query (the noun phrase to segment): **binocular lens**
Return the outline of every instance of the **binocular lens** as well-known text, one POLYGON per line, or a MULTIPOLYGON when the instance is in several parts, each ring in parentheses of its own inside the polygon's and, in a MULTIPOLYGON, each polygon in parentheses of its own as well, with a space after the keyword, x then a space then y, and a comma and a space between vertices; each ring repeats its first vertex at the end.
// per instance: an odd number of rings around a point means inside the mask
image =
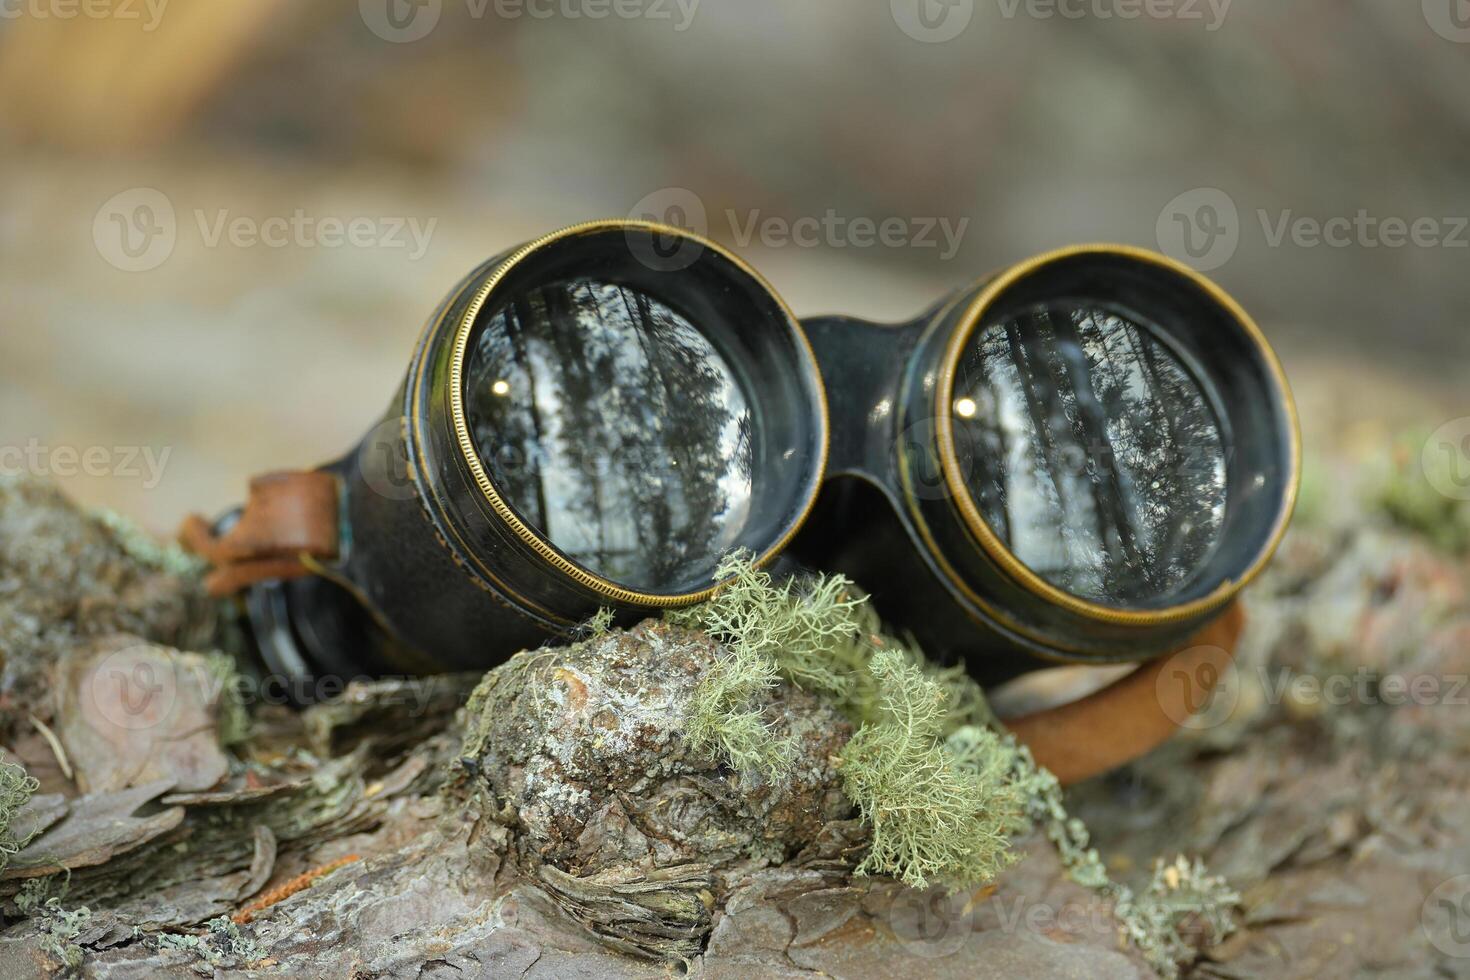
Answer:
POLYGON ((954 409, 956 441, 970 492, 986 522, 1019 560, 1049 583, 1082 598, 1108 605, 1136 606, 1166 602, 1199 571, 1218 540, 1226 504, 1226 461, 1220 425, 1201 385, 1143 317, 1109 302, 1063 299, 1022 308, 985 324, 972 337, 957 367, 954 409))
POLYGON ((490 312, 468 358, 466 376, 466 410, 475 444, 493 481, 526 521, 569 557, 601 576, 643 589, 661 591, 680 587, 690 575, 707 576, 723 553, 738 542, 752 503, 752 416, 747 397, 726 359, 686 316, 644 288, 582 276, 555 281, 504 297, 490 312))
POLYGON ((1077 650, 1101 625, 1117 630, 1117 641, 1138 642, 1132 627, 1163 641, 1219 609, 1264 566, 1284 530, 1295 498, 1298 448, 1294 410, 1279 364, 1249 316, 1213 283, 1162 256, 1122 246, 1082 246, 1037 256, 982 284, 964 309, 946 345, 935 405, 947 488, 970 536, 986 556, 992 592, 1019 589, 1008 605, 1039 601, 1033 619, 1021 625, 1044 643, 1077 650), (1054 639, 1039 629, 1044 618, 1071 617, 1066 634, 1054 639))
POLYGON ((738 548, 769 556, 794 532, 815 496, 825 457, 826 421, 821 384, 810 348, 790 312, 759 277, 715 245, 661 227, 633 224, 580 226, 529 246, 500 265, 482 287, 482 301, 467 312, 461 394, 470 465, 481 467, 494 499, 546 545, 593 579, 606 595, 647 604, 688 599, 714 585, 714 573, 723 555, 738 548), (678 262, 665 260, 672 243, 678 262))

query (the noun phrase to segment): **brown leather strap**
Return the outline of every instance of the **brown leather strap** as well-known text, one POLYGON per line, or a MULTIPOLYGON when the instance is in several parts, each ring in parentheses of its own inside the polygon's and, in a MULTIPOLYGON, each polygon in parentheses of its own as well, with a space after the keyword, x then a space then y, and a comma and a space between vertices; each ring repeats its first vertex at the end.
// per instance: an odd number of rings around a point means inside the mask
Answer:
POLYGON ((263 580, 301 577, 309 573, 304 559, 332 559, 338 554, 338 481, 334 475, 320 471, 294 471, 265 474, 251 480, 248 499, 237 522, 224 535, 215 535, 211 524, 199 515, 189 515, 178 533, 181 544, 210 563, 214 568, 204 581, 210 595, 227 596, 263 580))
POLYGON ((1213 691, 1227 673, 1244 624, 1244 612, 1237 602, 1179 649, 1149 663, 1085 698, 1004 722, 1031 751, 1037 762, 1051 770, 1064 786, 1106 772, 1139 757, 1163 743, 1209 702, 1213 691))

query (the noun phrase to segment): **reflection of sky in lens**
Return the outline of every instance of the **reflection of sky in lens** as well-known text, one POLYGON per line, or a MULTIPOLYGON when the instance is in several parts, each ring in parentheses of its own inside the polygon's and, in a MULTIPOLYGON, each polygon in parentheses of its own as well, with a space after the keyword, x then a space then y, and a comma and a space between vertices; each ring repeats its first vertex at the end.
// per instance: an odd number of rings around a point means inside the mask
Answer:
POLYGON ((505 302, 491 311, 469 357, 465 394, 474 438, 494 482, 525 519, 577 562, 623 585, 662 591, 702 585, 723 552, 735 545, 750 515, 752 492, 751 416, 744 394, 721 356, 687 319, 649 295, 622 285, 578 279, 550 284, 505 302))
POLYGON ((1185 585, 1216 545, 1226 502, 1226 459, 1218 424, 1197 384, 1167 349, 1128 317, 1098 306, 1067 302, 1033 308, 981 330, 962 359, 955 389, 955 420, 961 464, 981 515, 1022 562, 1050 583, 1090 600, 1120 604, 1161 601, 1185 585))

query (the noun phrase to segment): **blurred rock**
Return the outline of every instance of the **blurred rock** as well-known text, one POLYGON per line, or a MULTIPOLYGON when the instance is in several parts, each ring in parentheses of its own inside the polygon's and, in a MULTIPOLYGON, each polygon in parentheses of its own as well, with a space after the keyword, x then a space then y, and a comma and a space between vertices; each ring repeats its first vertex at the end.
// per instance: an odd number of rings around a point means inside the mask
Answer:
POLYGON ((107 792, 165 779, 178 792, 207 790, 221 781, 229 770, 229 761, 221 745, 221 726, 238 692, 231 687, 236 676, 228 657, 186 653, 155 645, 125 634, 116 634, 76 647, 63 655, 56 673, 56 728, 82 792, 107 792))
POLYGON ((53 717, 54 670, 65 653, 97 636, 124 632, 157 643, 184 648, 211 647, 218 613, 182 557, 139 536, 132 538, 109 523, 83 512, 49 483, 26 477, 0 477, 0 652, 5 657, 0 677, 0 735, 8 738, 26 725, 29 713, 47 721, 53 717))

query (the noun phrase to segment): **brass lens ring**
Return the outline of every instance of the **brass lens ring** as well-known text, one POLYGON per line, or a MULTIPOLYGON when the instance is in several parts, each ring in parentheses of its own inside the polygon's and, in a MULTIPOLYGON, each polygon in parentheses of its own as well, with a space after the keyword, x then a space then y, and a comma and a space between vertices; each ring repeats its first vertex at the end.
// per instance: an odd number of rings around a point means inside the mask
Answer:
POLYGON ((720 581, 699 590, 677 594, 653 594, 625 588, 571 560, 534 528, 525 523, 499 492, 487 472, 472 438, 465 406, 464 369, 470 342, 480 315, 491 295, 511 271, 546 247, 569 238, 607 232, 635 232, 682 239, 714 254, 762 288, 779 307, 788 327, 804 351, 813 388, 820 407, 820 418, 814 420, 820 449, 796 517, 785 527, 780 536, 758 555, 756 564, 766 564, 782 551, 808 517, 820 489, 829 447, 826 394, 815 356, 795 314, 764 277, 737 256, 712 241, 687 231, 654 222, 610 219, 573 225, 531 242, 511 253, 479 287, 460 320, 453 341, 449 373, 451 418, 457 445, 480 491, 498 518, 548 565, 598 595, 617 602, 646 607, 675 607, 699 603, 726 583, 720 581))
POLYGON ((935 393, 936 441, 942 472, 950 498, 972 536, 992 562, 1021 587, 1056 606, 1093 621, 1122 626, 1160 626, 1186 621, 1222 608, 1264 569, 1283 537, 1296 501, 1300 478, 1301 450, 1298 420, 1290 389, 1278 360, 1258 326, 1237 302, 1211 281, 1189 267, 1157 253, 1129 246, 1101 244, 1070 247, 1045 253, 1011 267, 985 285, 962 312, 941 359, 935 393), (1063 260, 1089 256, 1113 256, 1161 269, 1185 280, 1225 312, 1257 348, 1279 394, 1287 422, 1289 446, 1289 469, 1285 478, 1282 503, 1264 545, 1241 576, 1223 581, 1205 596, 1162 608, 1135 608, 1112 606, 1084 599, 1047 582, 1016 557, 983 517, 970 491, 957 456, 953 406, 957 372, 968 343, 998 299, 1024 278, 1063 260))

